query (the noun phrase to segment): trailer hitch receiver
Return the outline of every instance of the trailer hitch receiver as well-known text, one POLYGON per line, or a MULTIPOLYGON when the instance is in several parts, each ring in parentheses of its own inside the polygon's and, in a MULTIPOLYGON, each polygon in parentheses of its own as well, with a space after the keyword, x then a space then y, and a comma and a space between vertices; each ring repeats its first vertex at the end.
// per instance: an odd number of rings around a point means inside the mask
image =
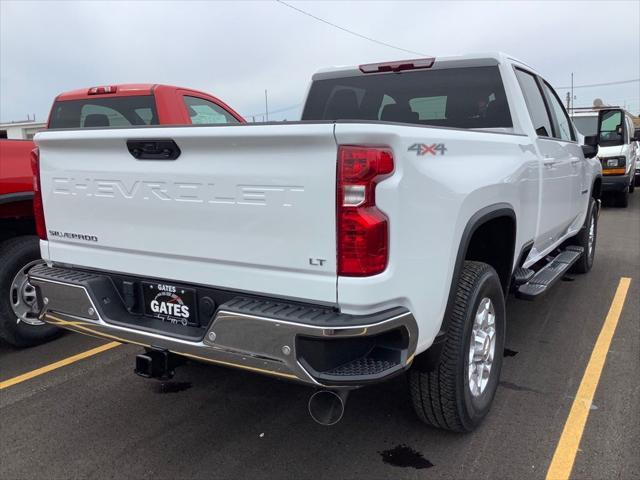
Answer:
POLYGON ((163 349, 146 348, 145 352, 136 356, 135 367, 134 372, 138 375, 147 378, 153 378, 163 380, 168 380, 174 377, 176 367, 184 363, 184 359, 180 356, 173 354, 167 350, 163 349))

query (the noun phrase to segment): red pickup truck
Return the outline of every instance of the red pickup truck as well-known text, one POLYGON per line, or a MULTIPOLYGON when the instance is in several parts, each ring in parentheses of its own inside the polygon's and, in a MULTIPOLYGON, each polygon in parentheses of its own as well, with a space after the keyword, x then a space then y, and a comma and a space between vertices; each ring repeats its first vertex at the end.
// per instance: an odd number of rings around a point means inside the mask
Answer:
MULTIPOLYGON (((40 251, 33 211, 34 189, 30 155, 35 146, 33 142, 26 140, 4 140, 0 141, 0 336, 15 346, 29 346, 51 339, 57 335, 58 330, 38 320, 35 291, 28 281, 26 274, 31 267, 40 262, 40 251)), ((198 91, 174 86, 147 84, 123 84, 80 89, 58 95, 54 101, 49 117, 47 128, 77 128, 159 125, 215 124, 220 123, 245 123, 244 119, 230 107, 216 97, 198 91)))

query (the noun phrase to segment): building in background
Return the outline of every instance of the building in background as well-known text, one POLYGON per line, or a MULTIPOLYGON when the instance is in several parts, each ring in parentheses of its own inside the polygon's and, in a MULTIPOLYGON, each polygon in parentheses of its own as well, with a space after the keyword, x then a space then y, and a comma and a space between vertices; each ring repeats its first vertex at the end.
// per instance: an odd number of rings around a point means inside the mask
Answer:
POLYGON ((7 139, 24 139, 31 140, 36 133, 46 128, 46 122, 37 122, 34 120, 27 120, 29 121, 24 121, 4 123, 0 123, 0 138, 7 139))

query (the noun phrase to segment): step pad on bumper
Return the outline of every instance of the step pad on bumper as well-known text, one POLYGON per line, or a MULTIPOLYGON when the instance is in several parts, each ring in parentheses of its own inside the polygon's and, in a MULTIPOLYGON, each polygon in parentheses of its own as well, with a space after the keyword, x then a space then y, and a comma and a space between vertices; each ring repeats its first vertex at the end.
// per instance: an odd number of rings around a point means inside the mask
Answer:
POLYGON ((327 376, 334 376, 338 377, 345 376, 363 376, 376 375, 391 369, 399 364, 399 362, 384 360, 379 360, 366 357, 362 357, 340 366, 336 368, 322 373, 327 376))
MULTIPOLYGON (((358 317, 353 315, 341 313, 335 309, 301 304, 241 296, 238 296, 220 306, 221 310, 247 315, 266 317, 276 320, 286 321, 306 324, 316 326, 337 327, 350 325, 358 321, 358 317)), ((378 313, 367 316, 367 323, 376 323, 392 316, 401 314, 405 311, 401 306, 378 313)))
POLYGON ((85 286, 85 283, 93 280, 102 280, 103 276, 91 273, 63 268, 55 267, 49 267, 45 264, 40 264, 33 267, 29 272, 31 276, 40 276, 52 281, 56 281, 81 286, 85 286))

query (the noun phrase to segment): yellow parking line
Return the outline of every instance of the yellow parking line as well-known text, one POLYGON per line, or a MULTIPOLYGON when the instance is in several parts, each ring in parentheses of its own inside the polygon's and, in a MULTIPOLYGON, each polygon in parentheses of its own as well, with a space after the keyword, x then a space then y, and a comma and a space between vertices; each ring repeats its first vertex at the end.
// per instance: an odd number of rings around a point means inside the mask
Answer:
POLYGON ((563 480, 569 478, 573 467, 576 455, 590 410, 594 395, 599 382, 606 358, 628 291, 631 279, 624 277, 620 279, 614 298, 593 350, 574 401, 546 476, 546 480, 563 480))
POLYGON ((12 378, 4 381, 0 382, 0 390, 4 389, 41 375, 84 359, 121 345, 119 342, 111 342, 100 346, 47 365, 37 369, 12 378))

